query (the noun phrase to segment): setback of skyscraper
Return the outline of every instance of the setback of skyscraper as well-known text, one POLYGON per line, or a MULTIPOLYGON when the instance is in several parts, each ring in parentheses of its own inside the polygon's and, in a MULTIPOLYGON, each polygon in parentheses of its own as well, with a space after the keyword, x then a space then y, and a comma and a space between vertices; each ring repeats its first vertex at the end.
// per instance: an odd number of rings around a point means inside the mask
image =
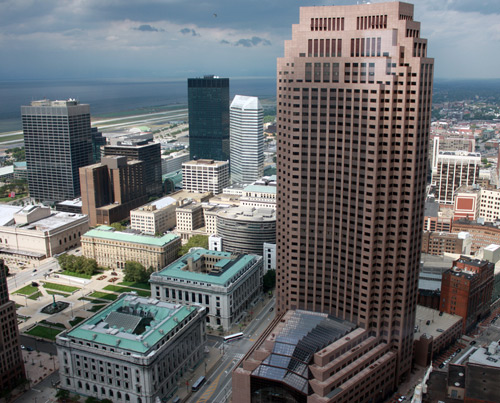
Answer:
MULTIPOLYGON (((426 57, 427 41, 420 38, 420 23, 413 20, 413 5, 398 2, 347 6, 301 7, 300 23, 293 26, 292 40, 285 43, 285 56, 278 59, 277 94, 277 318, 251 350, 233 374, 233 390, 238 390, 239 402, 266 401, 259 396, 272 390, 274 396, 300 402, 354 402, 382 401, 394 390, 411 368, 425 191, 432 88, 433 60, 426 57), (264 376, 256 371, 275 351, 276 326, 292 311, 297 309, 326 314, 359 327, 337 340, 325 340, 312 347, 311 354, 299 361, 309 367, 309 388, 301 389, 291 379, 269 372, 264 376)), ((293 340, 287 340, 289 350, 302 348, 293 340)))
POLYGON ((90 117, 90 105, 82 104, 75 100, 71 99, 66 101, 53 101, 47 100, 33 101, 30 106, 22 106, 21 109, 28 175, 28 181, 30 196, 39 201, 49 201, 56 202, 74 198, 80 195, 80 189, 79 168, 93 163, 92 135, 90 117))
POLYGON ((211 159, 221 161, 225 161, 229 159, 229 79, 215 76, 205 76, 202 78, 192 78, 188 79, 189 136, 190 159, 211 159))

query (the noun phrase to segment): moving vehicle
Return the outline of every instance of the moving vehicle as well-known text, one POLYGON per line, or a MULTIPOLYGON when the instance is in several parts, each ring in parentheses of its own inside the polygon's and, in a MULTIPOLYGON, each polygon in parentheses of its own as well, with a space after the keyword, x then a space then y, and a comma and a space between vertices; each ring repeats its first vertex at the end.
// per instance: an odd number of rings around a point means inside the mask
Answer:
POLYGON ((204 376, 200 376, 197 380, 192 386, 192 391, 195 392, 199 390, 202 385, 206 382, 206 378, 204 376))
POLYGON ((241 338, 242 336, 243 338, 243 333, 241 332, 233 334, 224 337, 224 342, 225 342, 241 338))

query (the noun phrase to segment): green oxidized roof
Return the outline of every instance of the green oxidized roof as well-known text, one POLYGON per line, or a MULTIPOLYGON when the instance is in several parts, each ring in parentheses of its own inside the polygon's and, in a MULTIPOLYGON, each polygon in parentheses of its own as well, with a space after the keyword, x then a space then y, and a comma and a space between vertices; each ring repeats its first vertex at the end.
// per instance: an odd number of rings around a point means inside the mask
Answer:
POLYGON ((157 246, 164 246, 176 239, 180 236, 173 234, 166 234, 160 237, 154 237, 156 236, 128 233, 114 230, 112 227, 102 225, 85 233, 83 236, 111 240, 157 246))
POLYGON ((228 286, 231 279, 234 276, 248 264, 252 264, 256 262, 258 258, 256 255, 247 254, 235 256, 228 252, 214 251, 201 248, 195 249, 177 260, 162 270, 151 275, 150 282, 154 283, 156 276, 168 277, 217 285, 228 286), (205 256, 209 256, 220 257, 220 260, 213 265, 221 271, 213 274, 191 271, 187 270, 187 262, 188 258, 193 258, 194 263, 205 256))
MULTIPOLYGON (((65 337, 82 339, 95 343, 107 345, 136 353, 145 354, 159 341, 175 328, 192 312, 198 308, 191 306, 181 306, 166 302, 158 301, 127 294, 76 327, 67 333, 65 337), (152 316, 153 320, 142 334, 138 335, 134 334, 131 329, 112 327, 106 321, 109 315, 116 312, 122 311, 132 309, 136 312, 152 316)), ((138 315, 125 314, 121 316, 132 316, 137 317, 138 315)))

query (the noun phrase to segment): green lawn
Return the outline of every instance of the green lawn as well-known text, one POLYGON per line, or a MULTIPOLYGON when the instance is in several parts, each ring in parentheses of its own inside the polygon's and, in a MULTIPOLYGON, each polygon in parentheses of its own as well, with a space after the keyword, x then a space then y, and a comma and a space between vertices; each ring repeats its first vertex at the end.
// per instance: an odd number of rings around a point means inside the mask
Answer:
POLYGON ((28 299, 35 300, 39 297, 42 296, 42 293, 38 291, 37 293, 36 291, 36 293, 29 296, 28 299))
POLYGON ((72 321, 71 319, 69 322, 71 326, 72 327, 76 326, 76 325, 86 319, 82 317, 77 317, 79 316, 75 317, 72 321))
POLYGON ((64 324, 52 322, 46 320, 42 320, 38 323, 44 324, 49 326, 58 327, 64 329, 66 329, 66 326, 64 324))
POLYGON ((67 285, 55 284, 57 283, 44 282, 43 285, 46 289, 50 289, 60 291, 71 293, 81 289, 80 287, 71 286, 67 285))
POLYGON ((151 287, 149 283, 130 282, 129 282, 124 281, 117 284, 125 286, 129 287, 150 290, 151 288, 151 287))
POLYGON ((97 305, 98 304, 94 305, 89 309, 87 309, 87 311, 92 312, 96 312, 100 310, 101 309, 106 306, 105 304, 97 305))
POLYGON ((24 333, 37 337, 41 337, 46 339, 55 340, 56 336, 64 330, 62 329, 57 329, 45 327, 45 326, 38 325, 26 332, 24 333))
POLYGON ((136 292, 139 296, 146 297, 150 297, 152 292, 148 291, 139 289, 135 289, 126 287, 122 287, 114 285, 109 285, 104 287, 104 290, 112 291, 121 293, 130 292, 136 292))
POLYGON ((100 292, 97 291, 93 293, 88 296, 95 298, 96 298, 113 301, 117 299, 118 297, 117 295, 108 293, 100 292))
POLYGON ((13 294, 20 294, 28 296, 38 291, 38 288, 30 285, 28 285, 18 290, 13 292, 13 294))
POLYGON ((66 297, 70 296, 71 294, 64 293, 59 291, 46 290, 49 295, 57 295, 61 296, 66 297))
POLYGON ((60 274, 76 277, 86 279, 91 279, 92 276, 86 274, 73 272, 65 270, 60 274))

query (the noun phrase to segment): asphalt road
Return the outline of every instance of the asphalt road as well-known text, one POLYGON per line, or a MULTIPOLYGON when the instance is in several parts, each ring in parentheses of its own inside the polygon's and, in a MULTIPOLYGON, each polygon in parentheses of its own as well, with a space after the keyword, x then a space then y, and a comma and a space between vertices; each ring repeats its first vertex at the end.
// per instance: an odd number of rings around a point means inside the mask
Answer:
POLYGON ((33 281, 37 282, 41 280, 45 279, 45 275, 60 269, 57 260, 54 258, 49 258, 44 261, 44 263, 35 269, 31 268, 32 267, 22 269, 16 273, 12 273, 8 278, 8 287, 10 293, 26 285, 30 285, 33 281))
MULTIPOLYGON (((275 304, 275 300, 271 299, 256 317, 252 321, 245 330, 242 338, 225 343, 218 337, 214 345, 220 348, 224 358, 208 379, 204 386, 195 394, 190 398, 189 402, 195 403, 224 403, 231 396, 232 390, 231 386, 232 376, 232 371, 262 333, 274 317, 273 309, 275 304)), ((214 337, 209 337, 209 343, 214 342, 214 337)))
POLYGON ((56 354, 57 352, 56 347, 54 342, 46 341, 42 339, 29 336, 22 334, 20 337, 20 344, 34 349, 34 350, 50 354, 56 354))

